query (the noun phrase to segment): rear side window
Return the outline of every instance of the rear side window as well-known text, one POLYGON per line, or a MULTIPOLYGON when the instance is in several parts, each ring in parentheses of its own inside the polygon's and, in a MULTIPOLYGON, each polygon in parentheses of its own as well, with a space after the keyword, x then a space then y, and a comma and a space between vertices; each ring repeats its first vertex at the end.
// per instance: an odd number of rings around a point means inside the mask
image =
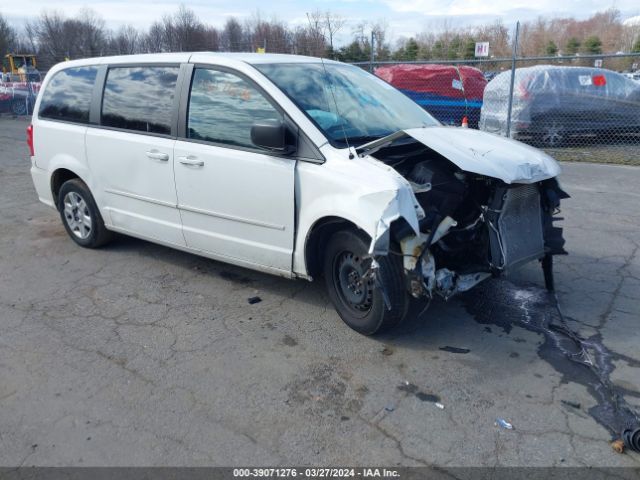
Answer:
POLYGON ((142 132, 164 134, 170 134, 173 102, 179 70, 177 66, 167 66, 165 67, 118 67, 109 69, 104 90, 101 117, 101 125, 142 132))
POLYGON ((81 123, 88 123, 90 107, 94 83, 96 78, 98 68, 93 66, 87 67, 69 68, 57 72, 48 83, 42 97, 39 112, 39 118, 60 120, 81 123))
POLYGON ((256 148, 251 139, 251 127, 257 121, 272 119, 282 120, 282 116, 256 87, 242 78, 232 73, 206 69, 196 69, 193 77, 188 112, 187 136, 193 139, 249 148, 256 148))

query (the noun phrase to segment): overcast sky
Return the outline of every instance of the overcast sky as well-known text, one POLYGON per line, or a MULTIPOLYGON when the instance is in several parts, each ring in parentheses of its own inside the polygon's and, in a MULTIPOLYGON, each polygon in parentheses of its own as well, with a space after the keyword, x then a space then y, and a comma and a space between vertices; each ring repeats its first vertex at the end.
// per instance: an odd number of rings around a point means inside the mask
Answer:
MULTIPOLYGON (((622 12, 623 19, 640 14, 640 0, 612 0, 608 3, 597 0, 535 0, 326 0, 273 0, 269 2, 258 0, 233 1, 227 0, 190 0, 183 3, 194 10, 204 22, 221 26, 229 16, 235 16, 241 20, 259 11, 264 18, 275 18, 295 25, 307 22, 305 13, 316 9, 333 11, 348 19, 349 23, 343 30, 338 40, 343 42, 350 37, 352 26, 363 20, 376 21, 380 19, 387 19, 391 39, 413 35, 423 31, 441 28, 446 18, 454 26, 472 25, 499 18, 507 25, 512 25, 517 20, 530 20, 540 15, 585 18, 596 12, 615 7, 622 12)), ((126 24, 144 28, 164 13, 175 11, 181 2, 162 0, 78 0, 63 1, 31 0, 2 0, 0 12, 10 19, 22 24, 26 18, 37 15, 44 9, 55 9, 71 16, 84 7, 89 7, 103 16, 110 28, 126 24)))

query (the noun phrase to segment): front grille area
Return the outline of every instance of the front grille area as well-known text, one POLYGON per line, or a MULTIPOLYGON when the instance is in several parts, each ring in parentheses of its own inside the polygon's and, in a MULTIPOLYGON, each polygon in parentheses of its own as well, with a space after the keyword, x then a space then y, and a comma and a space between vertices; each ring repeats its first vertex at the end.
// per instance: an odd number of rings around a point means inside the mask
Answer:
POLYGON ((506 189, 501 209, 496 222, 492 224, 491 244, 492 264, 508 272, 532 260, 540 258, 544 255, 544 246, 539 189, 537 185, 525 185, 506 189))

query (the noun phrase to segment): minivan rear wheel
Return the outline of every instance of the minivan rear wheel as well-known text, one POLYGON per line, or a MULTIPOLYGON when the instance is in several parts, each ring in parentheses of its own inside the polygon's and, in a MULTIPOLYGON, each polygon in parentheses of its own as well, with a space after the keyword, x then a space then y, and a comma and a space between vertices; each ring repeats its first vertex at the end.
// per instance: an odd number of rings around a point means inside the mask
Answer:
POLYGON ((366 275, 372 263, 372 258, 367 255, 370 238, 360 231, 345 230, 335 233, 330 239, 325 250, 323 272, 329 296, 339 315, 348 326, 362 334, 372 335, 393 327, 402 321, 407 311, 409 302, 403 278, 403 271, 400 257, 393 255, 378 257, 379 267, 376 272, 378 282, 366 275), (387 307, 382 291, 376 283, 383 285, 390 308, 387 307))
POLYGON ((76 178, 65 182, 60 189, 58 197, 58 207, 63 224, 68 234, 74 242, 83 247, 90 248, 96 248, 104 245, 112 240, 113 233, 107 230, 94 199, 85 183, 76 178))

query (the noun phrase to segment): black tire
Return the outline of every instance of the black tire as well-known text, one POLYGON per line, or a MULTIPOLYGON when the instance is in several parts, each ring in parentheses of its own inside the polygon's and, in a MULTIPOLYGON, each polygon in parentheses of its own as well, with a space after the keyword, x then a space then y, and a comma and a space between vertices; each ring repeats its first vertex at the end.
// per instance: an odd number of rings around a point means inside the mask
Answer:
POLYGON ((361 231, 347 230, 335 233, 330 239, 325 250, 323 266, 324 277, 329 296, 339 315, 346 324, 356 331, 365 335, 372 335, 394 327, 402 321, 406 314, 409 303, 408 294, 405 287, 401 257, 394 255, 382 256, 378 258, 379 268, 377 272, 378 280, 384 287, 391 309, 387 308, 382 291, 376 285, 374 280, 370 279, 363 281, 361 277, 369 268, 372 260, 366 257, 371 239, 361 231))
POLYGON ((26 103, 24 98, 20 99, 19 97, 18 99, 14 99, 11 104, 11 110, 14 115, 19 116, 27 115, 29 109, 26 103))
POLYGON ((87 186, 82 180, 75 178, 65 182, 60 189, 58 197, 58 209, 64 226, 68 234, 75 243, 86 248, 98 248, 110 242, 113 237, 113 233, 106 229, 103 219, 87 186), (88 216, 90 221, 85 221, 88 216))

